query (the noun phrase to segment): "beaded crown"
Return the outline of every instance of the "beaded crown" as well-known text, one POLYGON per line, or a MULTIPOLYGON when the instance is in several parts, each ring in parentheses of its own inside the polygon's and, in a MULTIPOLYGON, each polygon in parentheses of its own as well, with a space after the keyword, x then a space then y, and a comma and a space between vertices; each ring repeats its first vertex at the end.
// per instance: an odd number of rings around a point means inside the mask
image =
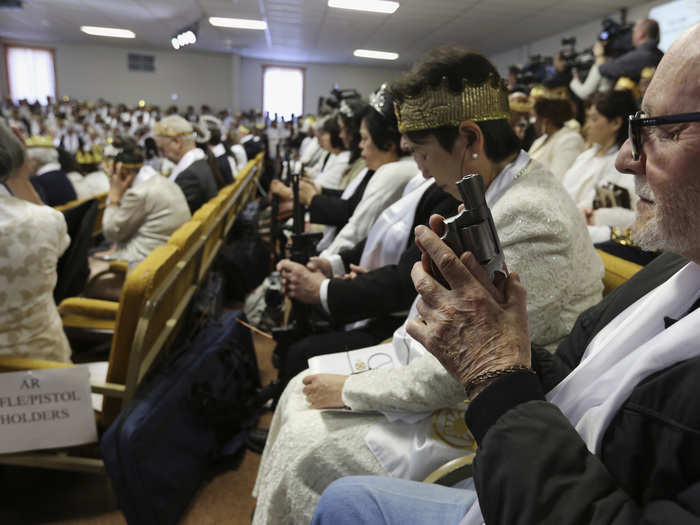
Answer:
POLYGON ((476 122, 510 118, 507 87, 501 78, 491 73, 486 81, 480 84, 472 84, 463 79, 463 89, 457 93, 450 89, 447 78, 443 77, 439 86, 427 88, 417 95, 405 97, 401 103, 394 102, 394 107, 398 122, 398 129, 402 133, 427 129, 432 129, 444 126, 458 126, 461 122, 469 120, 476 122))

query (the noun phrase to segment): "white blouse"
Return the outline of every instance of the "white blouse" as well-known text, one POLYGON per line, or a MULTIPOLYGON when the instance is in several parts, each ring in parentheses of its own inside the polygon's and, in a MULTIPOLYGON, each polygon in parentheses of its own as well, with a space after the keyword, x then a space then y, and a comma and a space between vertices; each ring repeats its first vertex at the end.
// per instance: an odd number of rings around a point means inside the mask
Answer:
POLYGON ((314 181, 319 187, 337 190, 342 189, 340 183, 344 173, 349 163, 350 155, 350 151, 343 151, 337 154, 331 153, 319 175, 315 179, 314 181))
POLYGON ((10 355, 20 357, 70 362, 71 348, 63 331, 62 324, 52 293, 57 280, 57 262, 71 243, 63 214, 48 206, 34 204, 12 196, 6 191, 0 191, 0 237, 3 241, 0 245, 0 355, 10 355))
POLYGON ((561 181, 565 173, 572 165, 574 161, 584 150, 584 141, 580 134, 566 126, 563 127, 550 136, 545 134, 536 139, 532 145, 529 151, 531 158, 537 160, 543 164, 551 171, 557 180, 561 181))

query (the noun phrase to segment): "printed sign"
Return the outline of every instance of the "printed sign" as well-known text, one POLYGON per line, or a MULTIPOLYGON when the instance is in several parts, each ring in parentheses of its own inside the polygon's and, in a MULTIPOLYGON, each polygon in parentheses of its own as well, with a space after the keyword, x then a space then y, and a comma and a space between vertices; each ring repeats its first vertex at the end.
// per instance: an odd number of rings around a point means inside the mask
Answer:
POLYGON ((97 436, 95 420, 91 400, 88 368, 84 366, 69 368, 35 370, 0 374, 0 453, 16 452, 70 446, 96 442, 97 436))

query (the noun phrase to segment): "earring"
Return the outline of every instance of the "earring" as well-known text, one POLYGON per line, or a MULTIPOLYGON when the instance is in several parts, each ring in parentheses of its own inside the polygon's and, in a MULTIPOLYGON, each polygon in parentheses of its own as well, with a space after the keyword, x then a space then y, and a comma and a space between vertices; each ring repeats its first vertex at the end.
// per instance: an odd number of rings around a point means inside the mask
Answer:
POLYGON ((473 153, 472 156, 472 157, 475 161, 477 159, 479 155, 477 153, 473 153))

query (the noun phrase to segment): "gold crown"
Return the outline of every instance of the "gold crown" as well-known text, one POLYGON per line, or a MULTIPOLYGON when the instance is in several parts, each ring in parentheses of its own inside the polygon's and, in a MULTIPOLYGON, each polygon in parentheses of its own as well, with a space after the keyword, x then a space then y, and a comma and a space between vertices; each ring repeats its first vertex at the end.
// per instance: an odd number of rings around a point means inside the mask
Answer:
POLYGON ((76 161, 80 164, 93 164, 100 163, 102 160, 100 153, 93 148, 91 151, 86 151, 78 150, 75 155, 76 161))
POLYGON ((637 85, 634 81, 627 77, 619 77, 614 87, 614 91, 631 91, 634 96, 638 98, 641 94, 637 85))
POLYGON ((54 142, 52 136, 32 136, 25 140, 26 147, 29 148, 37 147, 54 148, 54 142))
POLYGON ((646 79, 651 79, 654 75, 656 68, 647 66, 642 69, 641 74, 641 78, 646 79))
POLYGON ((547 88, 543 85, 537 84, 532 87, 530 93, 530 97, 536 101, 540 99, 555 100, 570 100, 567 89, 565 86, 554 88, 547 88))
POLYGON ((399 103, 395 102, 394 107, 397 118, 399 131, 403 133, 447 126, 457 126, 464 121, 472 121, 476 122, 510 118, 507 89, 504 82, 497 75, 491 74, 486 81, 480 84, 472 84, 463 79, 463 89, 458 93, 453 92, 448 85, 448 81, 445 76, 438 87, 427 88, 420 94, 406 97, 399 103))

